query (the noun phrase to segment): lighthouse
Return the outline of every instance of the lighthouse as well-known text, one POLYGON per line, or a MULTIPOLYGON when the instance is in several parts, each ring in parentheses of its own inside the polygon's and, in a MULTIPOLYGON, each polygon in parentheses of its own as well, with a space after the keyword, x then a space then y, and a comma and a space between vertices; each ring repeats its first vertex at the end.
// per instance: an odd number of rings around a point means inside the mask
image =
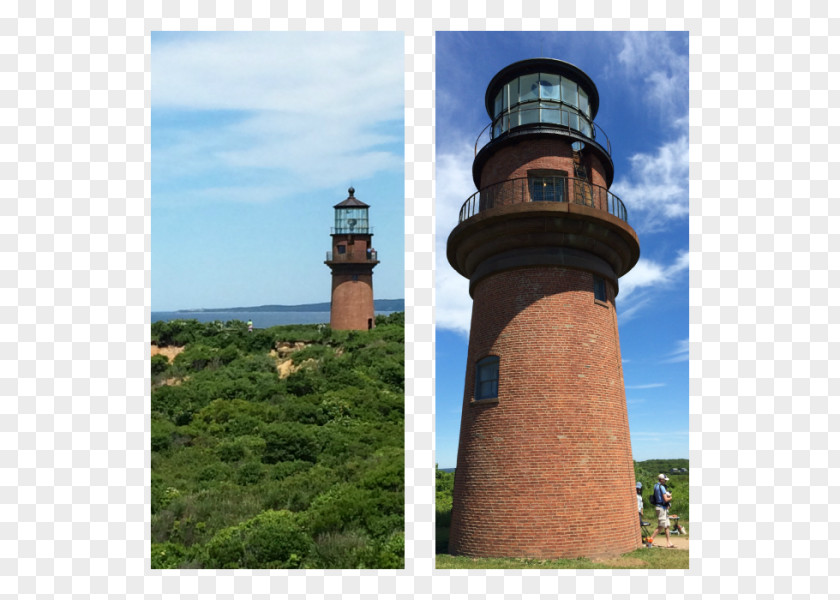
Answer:
POLYGON ((450 553, 478 557, 576 558, 622 554, 640 546, 640 528, 615 305, 620 278, 638 262, 640 246, 622 201, 608 190, 615 174, 608 137, 594 122, 600 105, 597 87, 587 74, 572 64, 551 58, 536 58, 510 64, 494 76, 486 89, 485 105, 490 121, 475 154, 472 173, 477 191, 462 204, 458 223, 447 240, 447 261, 468 280, 473 303, 450 533, 450 553), (604 531, 592 535, 600 523, 604 531))
POLYGON ((379 263, 376 252, 372 246, 373 229, 369 225, 368 205, 354 197, 355 190, 350 186, 347 198, 334 206, 334 226, 331 231, 332 249, 327 252, 325 264, 331 268, 332 282, 330 324, 331 328, 337 330, 367 330, 373 328, 375 320, 372 276, 374 267, 379 263))

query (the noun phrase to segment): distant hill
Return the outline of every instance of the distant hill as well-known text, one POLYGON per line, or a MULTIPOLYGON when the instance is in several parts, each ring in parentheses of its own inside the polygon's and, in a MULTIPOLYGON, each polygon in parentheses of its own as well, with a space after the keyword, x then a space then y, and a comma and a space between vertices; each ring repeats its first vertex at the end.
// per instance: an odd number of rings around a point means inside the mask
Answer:
MULTIPOLYGON (((267 305, 247 307, 215 308, 207 308, 174 311, 179 313, 190 312, 299 312, 330 312, 330 302, 294 305, 267 305)), ((404 299, 382 299, 378 300, 374 300, 374 311, 397 312, 401 312, 405 310, 405 304, 404 299)))

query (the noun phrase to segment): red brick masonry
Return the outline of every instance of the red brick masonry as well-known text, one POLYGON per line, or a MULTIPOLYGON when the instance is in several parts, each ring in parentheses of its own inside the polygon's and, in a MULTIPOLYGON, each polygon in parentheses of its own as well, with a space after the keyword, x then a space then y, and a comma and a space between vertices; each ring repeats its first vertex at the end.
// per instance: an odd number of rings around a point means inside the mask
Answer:
POLYGON ((503 556, 546 558, 613 555, 628 552, 641 545, 631 448, 612 284, 607 283, 607 303, 594 300, 592 274, 586 271, 544 266, 498 272, 480 281, 475 289, 450 538, 450 553, 480 557, 503 556), (474 402, 475 363, 489 354, 500 357, 498 400, 474 402))

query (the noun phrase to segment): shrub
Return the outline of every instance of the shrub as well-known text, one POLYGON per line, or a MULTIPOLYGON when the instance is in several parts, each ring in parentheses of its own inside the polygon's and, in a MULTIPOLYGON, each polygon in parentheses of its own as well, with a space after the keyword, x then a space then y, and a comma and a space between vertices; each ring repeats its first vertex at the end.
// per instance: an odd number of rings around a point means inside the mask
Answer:
POLYGON ((313 426, 284 422, 266 426, 263 436, 266 442, 263 462, 272 463, 300 460, 314 463, 319 449, 314 429, 318 429, 313 426))
POLYGON ((257 483, 262 480, 264 473, 262 464, 258 462, 247 462, 240 466, 236 473, 236 482, 241 485, 252 485, 257 483))
POLYGON ((169 366, 169 362, 166 356, 159 354, 151 357, 151 375, 154 376, 159 375, 163 373, 167 370, 169 366))
POLYGON ((318 376, 309 368, 303 368, 290 374, 285 380, 286 389, 288 393, 297 396, 304 396, 316 393, 321 387, 322 378, 318 376))
POLYGON ((163 421, 158 419, 152 419, 151 426, 151 450, 154 452, 163 452, 169 449, 171 444, 172 434, 175 429, 174 425, 167 421, 163 421))
POLYGON ((227 462, 234 462, 240 460, 245 457, 245 449, 244 444, 237 440, 233 440, 233 441, 220 443, 216 448, 216 452, 220 460, 227 462))
MULTIPOLYGON (((332 488, 314 500, 306 512, 309 528, 313 536, 331 532, 362 528, 371 535, 378 536, 391 532, 402 519, 401 514, 395 519, 384 511, 380 504, 381 496, 371 491, 359 488, 350 484, 340 484, 332 488)), ((403 506, 396 506, 396 510, 400 511, 403 506)))
POLYGON ((199 482, 208 483, 219 482, 227 479, 229 470, 223 465, 219 463, 213 463, 215 464, 210 464, 202 468, 198 473, 196 478, 199 482))
POLYGON ((266 508, 283 509, 299 512, 307 510, 314 499, 339 482, 340 476, 336 471, 322 465, 312 465, 295 461, 278 464, 290 466, 300 464, 306 465, 306 469, 301 469, 281 480, 267 491, 264 505, 266 508))
POLYGON ((276 463, 272 468, 271 473, 271 477, 278 480, 282 480, 302 471, 304 471, 312 467, 312 464, 304 461, 297 460, 293 461, 276 463))
POLYGON ((207 544, 208 568, 298 568, 311 551, 312 541, 290 511, 266 511, 242 524, 224 529, 216 534, 207 544))
POLYGON ((187 551, 182 545, 169 542, 163 543, 153 543, 151 549, 151 569, 171 569, 180 568, 187 556, 187 551))
POLYGON ((318 397, 307 396, 305 397, 290 397, 284 400, 280 405, 280 418, 285 421, 294 422, 305 424, 321 425, 327 422, 328 417, 324 410, 317 404, 319 401, 318 397))
POLYGON ((360 531, 353 530, 345 532, 331 532, 319 535, 315 540, 314 548, 315 560, 315 567, 321 568, 350 569, 361 568, 364 550, 369 541, 368 536, 360 531))
POLYGON ((363 548, 358 554, 360 562, 359 568, 368 569, 400 569, 404 568, 405 561, 404 532, 395 532, 383 541, 378 541, 363 548))

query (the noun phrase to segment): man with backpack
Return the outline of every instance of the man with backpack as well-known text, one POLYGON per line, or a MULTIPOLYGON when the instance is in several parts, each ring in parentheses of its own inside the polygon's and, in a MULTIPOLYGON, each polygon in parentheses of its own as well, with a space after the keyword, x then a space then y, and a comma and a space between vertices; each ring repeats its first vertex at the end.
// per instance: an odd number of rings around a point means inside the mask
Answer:
POLYGON ((664 474, 659 474, 658 481, 649 499, 651 503, 654 507, 657 515, 657 527, 653 534, 654 539, 659 534, 660 530, 664 530, 668 549, 676 547, 670 541, 668 514, 668 509, 670 506, 671 495, 665 486, 665 482, 669 481, 668 477, 664 474))

